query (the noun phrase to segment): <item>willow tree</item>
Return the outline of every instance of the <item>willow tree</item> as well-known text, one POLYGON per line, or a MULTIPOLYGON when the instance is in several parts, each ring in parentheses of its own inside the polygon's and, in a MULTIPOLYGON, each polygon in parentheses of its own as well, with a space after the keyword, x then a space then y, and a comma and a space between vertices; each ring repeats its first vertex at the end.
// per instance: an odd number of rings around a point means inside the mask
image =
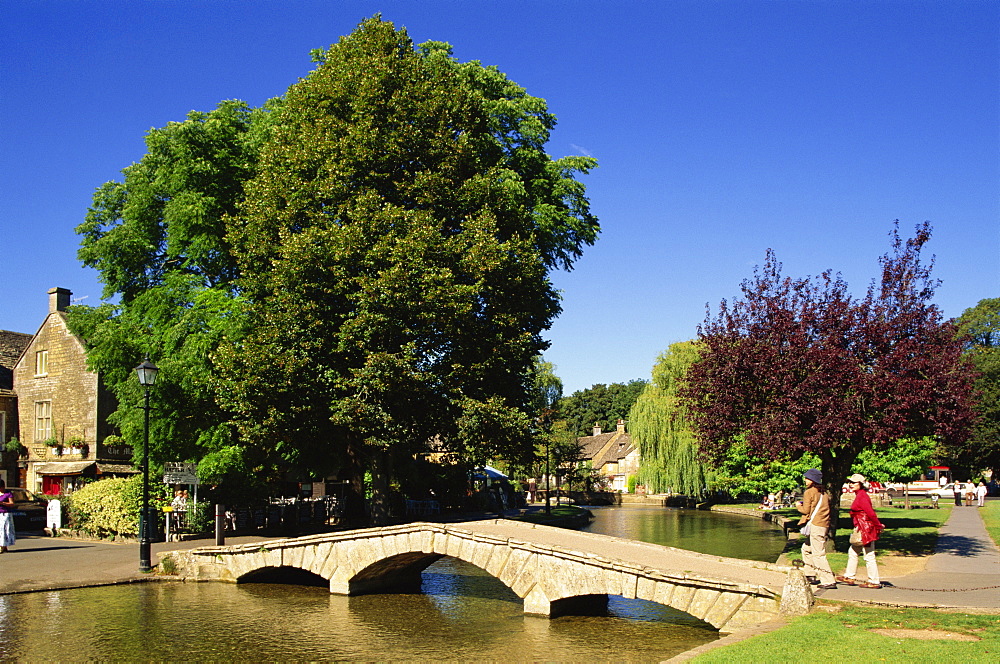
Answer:
POLYGON ((640 451, 642 460, 637 479, 653 493, 674 492, 689 495, 703 495, 713 481, 713 473, 701 460, 696 438, 687 419, 686 410, 679 397, 679 391, 688 370, 698 359, 698 348, 694 342, 679 342, 669 346, 667 351, 659 356, 652 372, 652 378, 636 401, 629 414, 630 432, 640 451))
POLYGON ((386 490, 395 464, 406 463, 433 438, 444 451, 475 465, 495 457, 529 458, 533 444, 530 371, 537 354, 548 345, 540 336, 560 311, 559 298, 547 275, 551 269, 569 269, 599 229, 576 176, 596 165, 585 157, 550 158, 543 150, 555 121, 542 99, 529 95, 495 68, 455 60, 448 45, 433 41, 416 48, 405 32, 375 17, 316 57, 318 68, 289 89, 229 237, 240 270, 247 331, 216 356, 228 379, 220 393, 248 439, 297 451, 297 461, 317 468, 340 462, 361 496, 364 471, 372 472, 373 519, 384 520, 386 490))

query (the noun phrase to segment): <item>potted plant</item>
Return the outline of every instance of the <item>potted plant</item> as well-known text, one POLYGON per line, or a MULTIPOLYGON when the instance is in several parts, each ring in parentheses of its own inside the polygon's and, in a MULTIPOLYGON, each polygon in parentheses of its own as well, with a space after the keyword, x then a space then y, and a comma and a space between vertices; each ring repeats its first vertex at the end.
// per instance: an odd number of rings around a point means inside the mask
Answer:
POLYGON ((59 456, 62 454, 62 450, 63 444, 59 441, 57 437, 53 436, 41 442, 42 444, 50 448, 55 456, 59 456))
POLYGON ((5 451, 10 454, 17 457, 24 457, 27 453, 27 448, 22 445, 17 437, 13 437, 5 443, 4 448, 5 451))
POLYGON ((86 455, 86 443, 83 437, 79 436, 73 436, 66 441, 66 445, 73 449, 75 454, 86 455))

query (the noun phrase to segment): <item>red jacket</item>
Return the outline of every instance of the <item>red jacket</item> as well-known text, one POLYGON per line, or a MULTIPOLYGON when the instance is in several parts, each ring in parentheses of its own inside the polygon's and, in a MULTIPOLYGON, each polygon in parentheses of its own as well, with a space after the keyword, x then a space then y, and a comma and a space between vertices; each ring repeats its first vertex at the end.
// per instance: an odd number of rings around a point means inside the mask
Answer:
POLYGON ((867 492, 863 490, 858 490, 855 495, 850 511, 854 525, 860 532, 862 537, 862 544, 866 545, 877 540, 884 528, 873 509, 870 498, 867 492))

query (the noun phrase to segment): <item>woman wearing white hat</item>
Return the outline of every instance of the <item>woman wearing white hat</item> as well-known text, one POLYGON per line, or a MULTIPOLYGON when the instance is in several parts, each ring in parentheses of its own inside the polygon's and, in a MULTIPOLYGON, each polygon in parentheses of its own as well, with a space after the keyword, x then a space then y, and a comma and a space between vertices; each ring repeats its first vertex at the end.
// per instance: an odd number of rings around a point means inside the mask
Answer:
POLYGON ((884 527, 877 517, 866 489, 866 477, 857 473, 848 478, 851 490, 855 495, 850 511, 855 527, 851 537, 851 544, 848 551, 848 562, 843 576, 836 576, 838 582, 865 588, 882 588, 876 561, 874 544, 884 527), (867 568, 867 581, 859 582, 855 580, 859 558, 862 554, 867 568))

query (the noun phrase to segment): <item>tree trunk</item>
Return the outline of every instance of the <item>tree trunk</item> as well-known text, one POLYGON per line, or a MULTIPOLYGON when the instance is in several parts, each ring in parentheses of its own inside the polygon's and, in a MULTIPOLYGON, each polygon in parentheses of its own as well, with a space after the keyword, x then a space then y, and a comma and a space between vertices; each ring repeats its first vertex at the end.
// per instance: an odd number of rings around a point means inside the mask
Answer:
MULTIPOLYGON (((835 457, 828 450, 822 454, 822 469, 824 481, 830 500, 831 518, 831 525, 827 542, 827 551, 831 553, 835 549, 834 545, 839 523, 840 507, 843 486, 856 459, 857 453, 850 453, 842 447, 839 455, 835 457)), ((855 450, 860 448, 856 446, 851 447, 855 450)))
POLYGON ((347 524, 352 527, 365 527, 369 525, 369 518, 368 511, 365 506, 365 489, 364 480, 365 466, 363 462, 363 446, 356 442, 348 442, 346 449, 347 463, 349 482, 345 496, 344 517, 347 524))
POLYGON ((391 466, 388 451, 379 445, 371 450, 371 474, 372 478, 371 519, 371 526, 383 526, 388 524, 390 520, 389 497, 389 480, 391 472, 391 466))

